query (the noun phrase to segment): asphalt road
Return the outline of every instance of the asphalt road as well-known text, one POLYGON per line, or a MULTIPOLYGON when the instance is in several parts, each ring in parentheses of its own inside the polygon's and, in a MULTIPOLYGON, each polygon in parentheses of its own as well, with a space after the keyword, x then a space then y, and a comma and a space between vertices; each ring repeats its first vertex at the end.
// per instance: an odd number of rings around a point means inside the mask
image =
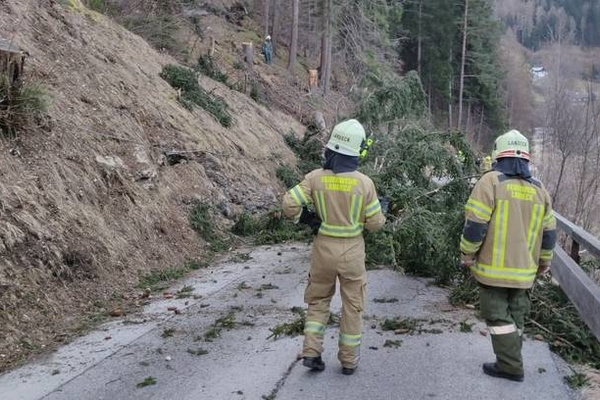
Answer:
MULTIPOLYGON (((187 285, 194 287, 191 297, 180 299, 155 299, 138 314, 112 321, 39 361, 0 376, 0 400, 203 399, 303 399, 407 399, 461 399, 560 400, 577 398, 563 382, 563 363, 551 353, 545 343, 528 340, 523 344, 527 378, 523 384, 487 377, 481 371, 481 363, 493 360, 490 338, 480 333, 485 327, 471 310, 457 309, 448 304, 446 291, 423 280, 402 276, 391 270, 370 271, 364 338, 359 369, 350 377, 342 375, 337 360, 337 326, 331 326, 327 333, 324 357, 327 367, 323 373, 314 373, 305 369, 297 360, 302 337, 283 337, 277 340, 269 339, 270 329, 281 323, 293 321, 296 317, 290 308, 303 305, 302 296, 307 274, 309 246, 302 244, 254 248, 248 261, 238 262, 245 257, 225 257, 218 265, 202 271, 173 287, 172 293, 187 285), (380 329, 384 319, 393 317, 417 319, 417 329, 404 335, 380 329), (473 324, 472 332, 460 332, 460 322, 473 324), (209 342, 204 337, 216 327, 219 334, 209 342), (181 313, 168 311, 175 306, 181 313), (214 322, 225 317, 225 324, 214 322), (392 302, 374 302, 385 298, 392 302)), ((334 312, 339 311, 340 303, 336 296, 333 303, 334 312)))

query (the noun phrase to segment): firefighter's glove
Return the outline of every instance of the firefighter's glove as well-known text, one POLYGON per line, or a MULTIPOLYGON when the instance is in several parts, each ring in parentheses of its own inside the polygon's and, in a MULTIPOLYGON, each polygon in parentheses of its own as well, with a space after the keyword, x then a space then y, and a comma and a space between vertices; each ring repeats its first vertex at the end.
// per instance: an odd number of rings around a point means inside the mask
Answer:
POLYGON ((473 266, 475 262, 475 254, 469 254, 461 253, 461 265, 464 267, 469 268, 473 266))
POLYGON ((268 214, 271 219, 276 220, 282 219, 283 217, 282 209, 280 208, 275 208, 270 210, 269 210, 268 214))
POLYGON ((538 267, 537 274, 538 276, 542 276, 549 272, 550 268, 550 264, 548 263, 540 263, 538 267))
POLYGON ((317 213, 311 210, 307 207, 303 207, 302 212, 300 216, 299 222, 309 226, 314 234, 317 234, 321 224, 321 220, 317 214, 317 213))
POLYGON ((379 199, 380 204, 382 213, 387 214, 389 211, 390 200, 389 199, 387 196, 383 196, 379 197, 379 199))

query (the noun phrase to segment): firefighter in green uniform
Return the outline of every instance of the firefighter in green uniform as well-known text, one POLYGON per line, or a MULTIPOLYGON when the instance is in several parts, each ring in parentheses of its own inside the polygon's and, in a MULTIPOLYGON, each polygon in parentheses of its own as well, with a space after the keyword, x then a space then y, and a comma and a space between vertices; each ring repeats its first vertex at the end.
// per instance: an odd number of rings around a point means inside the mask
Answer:
POLYGON ((556 222, 552 209, 550 197, 541 182, 531 177, 529 169, 529 142, 520 132, 513 130, 497 138, 494 150, 495 165, 492 172, 483 175, 474 188, 465 207, 466 221, 460 243, 463 264, 469 268, 480 285, 480 309, 489 329, 497 362, 483 364, 483 372, 488 375, 518 381, 524 381, 524 371, 521 351, 524 320, 529 311, 530 303, 527 291, 531 288, 537 275, 545 273, 550 265, 556 240, 556 222))
POLYGON ((339 347, 338 358, 342 365, 342 374, 352 375, 358 366, 362 333, 362 317, 366 292, 365 245, 362 233, 364 229, 371 231, 381 228, 386 221, 372 180, 357 170, 360 155, 364 155, 370 143, 361 124, 355 120, 348 120, 335 126, 326 147, 324 166, 306 175, 303 181, 289 191, 283 198, 283 212, 286 217, 299 221, 310 219, 305 216, 307 205, 314 205, 321 223, 317 227, 317 234, 312 248, 309 280, 304 297, 308 307, 304 330, 303 365, 315 371, 322 371, 326 367, 321 357, 326 326, 330 315, 330 302, 335 293, 336 280, 339 280, 342 303, 342 313, 340 321, 339 347))

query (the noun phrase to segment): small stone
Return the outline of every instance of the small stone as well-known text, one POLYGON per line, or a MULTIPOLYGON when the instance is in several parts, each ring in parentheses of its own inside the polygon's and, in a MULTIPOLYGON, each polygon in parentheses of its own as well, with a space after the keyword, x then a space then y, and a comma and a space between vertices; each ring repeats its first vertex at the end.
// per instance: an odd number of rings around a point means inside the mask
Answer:
POLYGON ((537 335, 534 335, 534 339, 538 341, 544 341, 544 339, 543 335, 539 334, 535 334, 537 335))
POLYGON ((114 308, 116 309, 112 309, 109 313, 110 316, 115 317, 119 317, 124 315, 125 314, 123 310, 120 308, 114 308))
POLYGON ((470 309, 475 309, 475 305, 470 304, 466 304, 465 307, 465 308, 470 309))
POLYGON ((171 356, 166 356, 165 359, 165 361, 171 361, 172 360, 171 356))
POLYGON ((481 335, 487 337, 488 335, 488 330, 486 329, 481 329, 480 332, 481 335))
POLYGON ((112 336, 108 335, 110 336, 107 336, 103 339, 106 340, 111 340, 112 338, 112 336))

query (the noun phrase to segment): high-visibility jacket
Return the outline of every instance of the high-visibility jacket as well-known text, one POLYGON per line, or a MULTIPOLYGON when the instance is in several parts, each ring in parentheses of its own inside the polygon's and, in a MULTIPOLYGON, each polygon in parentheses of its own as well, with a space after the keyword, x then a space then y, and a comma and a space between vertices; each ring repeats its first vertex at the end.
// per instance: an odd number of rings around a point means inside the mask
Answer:
POLYGON ((540 182, 533 179, 529 181, 508 176, 496 171, 492 171, 482 176, 475 186, 465 207, 466 222, 461 239, 460 248, 464 258, 476 259, 471 269, 475 278, 482 283, 490 286, 526 289, 532 287, 539 266, 549 266, 556 241, 556 222, 548 193, 540 182))
POLYGON ((286 217, 298 220, 305 205, 313 204, 322 222, 319 229, 319 234, 333 237, 350 238, 360 236, 365 228, 370 231, 378 229, 384 225, 385 221, 373 182, 369 177, 357 171, 334 174, 332 170, 317 169, 306 175, 303 181, 287 192, 283 201, 283 212, 286 217))

